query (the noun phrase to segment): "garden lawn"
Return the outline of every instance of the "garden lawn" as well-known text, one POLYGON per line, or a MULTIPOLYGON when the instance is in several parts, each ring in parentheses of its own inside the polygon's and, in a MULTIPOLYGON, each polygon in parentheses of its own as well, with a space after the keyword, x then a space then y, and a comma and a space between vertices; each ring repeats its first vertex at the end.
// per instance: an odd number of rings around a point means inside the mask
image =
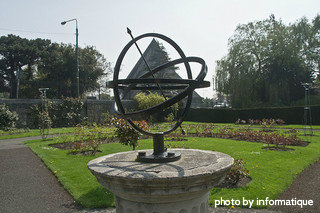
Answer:
POLYGON ((101 186, 98 183, 96 179, 87 168, 87 163, 93 159, 100 156, 117 152, 130 151, 130 148, 117 143, 105 144, 101 146, 103 152, 94 156, 69 155, 67 150, 62 150, 48 146, 50 144, 54 142, 51 138, 44 141, 40 140, 26 141, 25 144, 31 148, 33 152, 37 154, 43 161, 46 165, 59 180, 66 190, 74 197, 75 201, 84 207, 89 208, 96 208, 114 206, 114 199, 113 195, 101 186))
MULTIPOLYGON (((19 138, 36 136, 40 136, 41 134, 39 129, 23 130, 20 131, 18 128, 17 130, 9 131, 4 131, 0 132, 0 140, 5 139, 10 139, 19 138)), ((49 133, 50 135, 61 134, 66 134, 75 132, 73 127, 64 127, 62 128, 54 128, 50 129, 49 133)))
MULTIPOLYGON (((243 197, 248 200, 264 199, 267 197, 274 199, 290 185, 293 180, 300 172, 319 158, 320 154, 320 136, 317 132, 318 137, 305 137, 304 139, 312 142, 306 147, 292 147, 294 151, 278 151, 262 150, 264 144, 249 142, 223 139, 205 138, 188 138, 188 141, 176 142, 170 142, 171 145, 175 144, 179 146, 184 146, 188 148, 219 151, 228 154, 236 159, 242 158, 246 163, 246 167, 250 170, 252 181, 246 186, 239 188, 232 189, 214 188, 210 193, 209 202, 214 205, 214 199, 235 200, 242 200, 243 197)), ((61 183, 70 193, 78 203, 87 208, 97 208, 114 206, 114 199, 112 193, 100 186, 96 179, 89 171, 86 166, 89 161, 100 156, 118 152, 129 151, 130 147, 115 143, 101 145, 102 153, 92 156, 78 156, 68 155, 68 151, 55 149, 48 146, 54 140, 48 140, 44 141, 38 140, 25 142, 44 162, 48 167, 58 178, 61 183)), ((152 139, 139 140, 139 149, 145 149, 152 148, 152 139)), ((258 206, 254 203, 253 208, 266 208, 266 206, 258 206)))

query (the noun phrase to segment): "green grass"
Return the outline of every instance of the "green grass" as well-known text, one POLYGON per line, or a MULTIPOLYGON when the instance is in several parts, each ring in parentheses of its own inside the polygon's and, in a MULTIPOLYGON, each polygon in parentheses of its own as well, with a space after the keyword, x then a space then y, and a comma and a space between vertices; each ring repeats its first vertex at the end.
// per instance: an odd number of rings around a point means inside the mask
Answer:
MULTIPOLYGON (((303 129, 304 127, 304 125, 299 125, 295 124, 297 125, 285 125, 277 127, 279 128, 288 128, 303 129)), ((320 125, 312 125, 313 130, 314 129, 318 129, 319 130, 320 129, 320 125)))
MULTIPOLYGON (((0 140, 5 139, 10 139, 26 137, 38 136, 42 135, 41 134, 39 129, 34 129, 28 130, 25 132, 20 133, 19 131, 21 131, 18 129, 16 130, 11 131, 13 132, 8 131, 4 131, 0 133, 0 140)), ((75 132, 73 127, 65 127, 63 128, 54 128, 50 129, 49 134, 53 135, 56 134, 66 134, 75 132)), ((22 131, 24 131, 23 129, 22 131)))
POLYGON ((47 146, 53 142, 52 138, 44 141, 39 140, 28 141, 24 143, 31 148, 43 161, 46 165, 58 178, 64 187, 74 198, 76 202, 87 208, 106 207, 114 206, 114 199, 112 194, 101 186, 87 168, 86 166, 89 161, 100 156, 117 152, 130 151, 130 148, 117 143, 109 144, 105 144, 101 146, 103 152, 94 156, 87 156, 69 155, 67 150, 61 150, 47 146))
MULTIPOLYGON (((319 158, 320 154, 320 134, 317 133, 318 137, 306 137, 305 140, 311 141, 310 145, 306 147, 292 147, 294 151, 269 151, 261 149, 264 144, 258 143, 222 139, 206 138, 188 138, 188 141, 178 142, 174 142, 180 146, 183 144, 187 147, 196 149, 213 150, 228 154, 236 159, 242 158, 247 163, 246 166, 250 171, 252 181, 245 187, 230 189, 215 188, 210 192, 209 202, 214 204, 214 199, 236 199, 240 200, 244 197, 248 200, 264 199, 267 197, 274 199, 289 186, 294 179, 300 172, 319 158)), ((129 151, 130 147, 124 146, 118 143, 106 144, 100 146, 103 152, 95 156, 79 156, 67 155, 68 151, 49 148, 48 144, 53 143, 53 139, 44 141, 38 140, 36 141, 29 141, 25 143, 41 158, 48 167, 58 178, 61 183, 70 193, 78 203, 87 208, 98 208, 114 206, 114 199, 112 193, 100 186, 95 178, 86 167, 87 163, 91 160, 100 156, 118 152, 129 151)), ((152 148, 152 139, 140 140, 138 149, 145 149, 152 148)), ((253 208, 266 208, 266 206, 260 206, 254 205, 253 208)))
MULTIPOLYGON (((291 147, 295 151, 278 151, 262 150, 262 144, 256 143, 233 141, 221 139, 219 142, 209 143, 209 139, 204 139, 198 148, 208 149, 209 147, 214 149, 214 150, 228 154, 236 159, 241 158, 247 163, 246 166, 250 171, 252 181, 245 187, 233 189, 222 189, 218 188, 211 191, 209 200, 210 204, 214 203, 214 199, 220 199, 221 197, 225 200, 240 200, 244 197, 248 200, 264 199, 268 197, 271 199, 276 199, 291 183, 300 172, 319 158, 320 143, 318 138, 314 137, 311 144, 306 147, 291 147), (209 145, 203 145, 207 141, 209 145)), ((253 208, 263 208, 267 206, 260 206, 254 205, 253 208)))

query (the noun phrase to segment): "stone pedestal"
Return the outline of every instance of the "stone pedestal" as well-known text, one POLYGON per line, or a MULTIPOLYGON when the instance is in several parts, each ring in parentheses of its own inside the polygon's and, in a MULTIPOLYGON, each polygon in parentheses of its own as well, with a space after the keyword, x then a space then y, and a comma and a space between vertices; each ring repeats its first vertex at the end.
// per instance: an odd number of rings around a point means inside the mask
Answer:
MULTIPOLYGON (((88 163, 88 167, 95 176, 100 184, 114 193, 116 200, 116 213, 207 213, 208 209, 208 198, 210 189, 216 185, 222 182, 226 174, 233 164, 233 158, 225 154, 217 152, 189 149, 174 149, 181 152, 181 159, 175 162, 163 163, 143 163, 135 161, 139 151, 122 152, 101 157, 93 160, 88 163)), ((143 150, 151 155, 154 150, 143 150)))

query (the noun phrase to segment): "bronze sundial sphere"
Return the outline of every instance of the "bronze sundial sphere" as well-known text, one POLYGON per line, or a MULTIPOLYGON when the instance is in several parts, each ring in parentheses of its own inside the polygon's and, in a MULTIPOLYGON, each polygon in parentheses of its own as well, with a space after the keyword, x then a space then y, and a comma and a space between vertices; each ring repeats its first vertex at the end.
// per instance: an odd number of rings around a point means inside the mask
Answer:
POLYGON ((195 89, 209 87, 211 82, 203 81, 207 73, 207 67, 205 62, 202 58, 196 57, 186 57, 181 48, 171 39, 164 35, 156 33, 149 33, 143 34, 135 38, 132 36, 131 31, 127 29, 132 39, 122 50, 117 60, 114 70, 113 80, 106 83, 108 88, 113 88, 115 103, 115 110, 119 117, 123 118, 136 130, 143 134, 153 136, 153 153, 149 155, 146 153, 140 152, 137 157, 137 160, 143 162, 167 162, 179 160, 181 156, 180 152, 170 151, 168 153, 164 145, 164 135, 176 130, 180 126, 188 112, 192 101, 192 94, 195 89), (138 117, 140 118, 160 111, 166 109, 180 101, 187 97, 186 104, 176 123, 168 130, 156 133, 145 131, 140 128, 131 120, 138 117), (151 69, 140 50, 136 42, 145 38, 156 38, 164 41, 171 45, 178 53, 181 58, 170 61, 155 68, 151 69), (122 103, 122 96, 133 90, 137 90, 160 91, 163 96, 163 91, 180 90, 180 92, 172 97, 168 98, 165 97, 165 101, 147 109, 131 112, 126 111, 122 103), (137 47, 144 61, 148 68, 148 72, 136 79, 119 79, 120 68, 124 59, 129 49, 134 45, 137 47), (155 78, 155 74, 164 70, 165 69, 183 63, 187 72, 187 79, 177 79, 155 78), (190 65, 188 64, 191 62, 201 64, 201 70, 197 77, 193 79, 190 65))

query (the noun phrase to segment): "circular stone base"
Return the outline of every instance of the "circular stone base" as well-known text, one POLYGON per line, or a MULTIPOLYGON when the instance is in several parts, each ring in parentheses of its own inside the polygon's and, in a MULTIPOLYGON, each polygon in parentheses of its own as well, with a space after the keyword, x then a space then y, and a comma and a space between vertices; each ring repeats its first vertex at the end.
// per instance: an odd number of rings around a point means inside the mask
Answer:
MULTIPOLYGON (((233 164, 233 158, 225 154, 217 152, 189 149, 174 149, 170 151, 176 151, 181 153, 181 159, 177 161, 165 163, 147 163, 137 162, 136 157, 139 151, 133 151, 113 154, 104 156, 88 162, 88 167, 95 176, 100 184, 115 194, 117 203, 117 213, 126 213, 130 212, 135 213, 185 213, 189 212, 206 213, 207 211, 208 194, 210 189, 224 180, 226 174, 233 164)), ((148 153, 153 150, 142 150, 148 153)))

